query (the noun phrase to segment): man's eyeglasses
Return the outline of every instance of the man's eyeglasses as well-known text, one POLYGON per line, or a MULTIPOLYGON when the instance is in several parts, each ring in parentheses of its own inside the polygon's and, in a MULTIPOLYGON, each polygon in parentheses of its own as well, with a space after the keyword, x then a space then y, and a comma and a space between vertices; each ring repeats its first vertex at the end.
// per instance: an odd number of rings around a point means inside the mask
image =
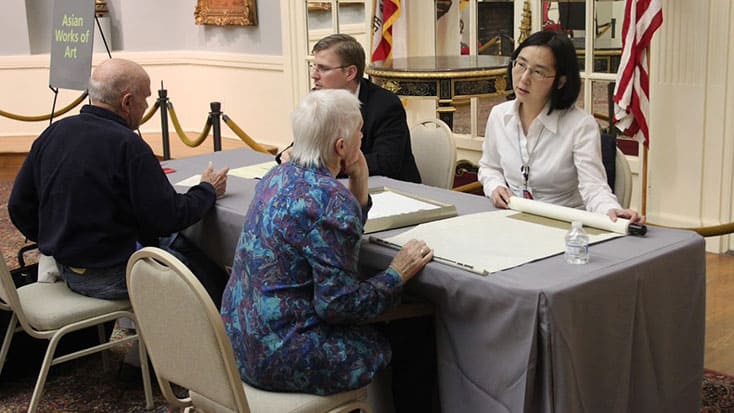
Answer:
POLYGON ((320 65, 319 64, 309 63, 309 68, 311 72, 319 73, 321 74, 337 69, 341 69, 351 66, 349 65, 343 65, 339 66, 331 67, 320 65))
POLYGON ((545 69, 534 67, 529 66, 527 62, 514 59, 516 60, 512 60, 512 67, 516 75, 520 76, 529 70, 530 71, 530 75, 533 80, 541 81, 547 78, 552 78, 556 76, 556 73, 551 74, 545 69))

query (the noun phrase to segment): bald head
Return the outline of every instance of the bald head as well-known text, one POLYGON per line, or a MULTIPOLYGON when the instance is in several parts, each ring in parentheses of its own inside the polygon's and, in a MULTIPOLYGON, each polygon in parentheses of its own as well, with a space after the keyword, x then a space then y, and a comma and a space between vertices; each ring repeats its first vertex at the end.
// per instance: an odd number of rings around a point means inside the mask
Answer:
POLYGON ((143 68, 137 63, 123 59, 108 59, 97 66, 91 75, 88 87, 88 93, 93 105, 100 106, 113 111, 127 120, 130 127, 134 129, 138 127, 140 121, 136 113, 141 105, 145 106, 143 110, 148 107, 145 100, 150 94, 150 78, 143 68))

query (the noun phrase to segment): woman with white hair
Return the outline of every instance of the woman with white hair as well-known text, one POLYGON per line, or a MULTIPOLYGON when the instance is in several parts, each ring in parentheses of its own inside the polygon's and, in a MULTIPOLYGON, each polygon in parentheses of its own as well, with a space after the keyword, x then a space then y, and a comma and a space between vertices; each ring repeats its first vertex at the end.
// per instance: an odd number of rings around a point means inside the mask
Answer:
POLYGON ((274 168, 258 183, 255 196, 249 208, 235 255, 231 277, 224 293, 221 313, 233 346, 242 379, 253 386, 269 390, 313 393, 325 395, 361 387, 369 383, 375 374, 390 362, 391 352, 389 341, 375 327, 361 323, 376 318, 398 302, 404 284, 431 260, 432 252, 423 241, 412 240, 398 253, 387 270, 368 279, 360 280, 357 266, 360 242, 371 201, 368 192, 368 170, 365 158, 360 150, 362 121, 358 99, 347 90, 332 89, 311 92, 300 104, 291 116, 294 138, 291 160, 274 168), (335 178, 341 171, 349 176, 348 187, 335 178))

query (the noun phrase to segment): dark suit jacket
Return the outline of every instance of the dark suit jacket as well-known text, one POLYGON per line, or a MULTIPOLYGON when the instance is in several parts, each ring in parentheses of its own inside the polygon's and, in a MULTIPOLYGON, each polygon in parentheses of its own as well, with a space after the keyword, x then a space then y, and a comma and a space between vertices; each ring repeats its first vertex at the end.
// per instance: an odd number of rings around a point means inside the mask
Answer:
POLYGON ((402 104, 397 96, 366 79, 362 79, 360 84, 359 99, 362 104, 361 110, 364 124, 362 129, 363 137, 361 148, 365 156, 368 166, 370 175, 381 175, 400 180, 421 183, 421 178, 412 152, 409 129, 407 125, 406 114, 402 104))

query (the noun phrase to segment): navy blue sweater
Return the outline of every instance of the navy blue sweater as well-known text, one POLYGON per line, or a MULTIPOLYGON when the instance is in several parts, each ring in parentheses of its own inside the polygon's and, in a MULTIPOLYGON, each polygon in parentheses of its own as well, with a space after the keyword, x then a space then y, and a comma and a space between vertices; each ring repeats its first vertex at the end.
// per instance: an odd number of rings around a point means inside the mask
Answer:
POLYGON ((124 264, 135 249, 136 241, 144 242, 185 228, 201 219, 217 200, 213 185, 203 183, 193 187, 185 194, 178 194, 168 181, 150 147, 117 115, 100 107, 85 105, 79 115, 63 119, 48 127, 34 143, 16 178, 8 205, 11 221, 27 238, 38 243, 40 251, 55 258, 60 263, 74 267, 99 268, 124 264))

